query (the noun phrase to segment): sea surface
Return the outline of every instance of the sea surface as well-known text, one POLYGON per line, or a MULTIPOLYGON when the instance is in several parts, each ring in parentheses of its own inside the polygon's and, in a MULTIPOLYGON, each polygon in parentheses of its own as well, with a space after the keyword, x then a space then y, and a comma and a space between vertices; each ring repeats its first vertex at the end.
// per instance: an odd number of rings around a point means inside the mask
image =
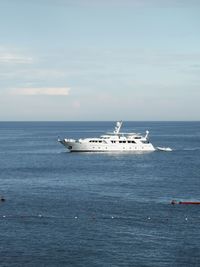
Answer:
POLYGON ((0 122, 0 195, 5 197, 5 201, 0 203, 0 266, 18 266, 23 267, 44 266, 53 267, 58 266, 115 267, 119 266, 142 267, 171 267, 182 266, 189 267, 200 266, 200 205, 171 205, 170 202, 174 199, 178 201, 200 201, 200 122, 124 122, 123 130, 143 133, 147 128, 150 132, 151 142, 156 146, 172 147, 173 152, 123 153, 68 153, 66 148, 57 142, 57 138, 68 137, 72 138, 95 137, 113 129, 115 122, 0 122))

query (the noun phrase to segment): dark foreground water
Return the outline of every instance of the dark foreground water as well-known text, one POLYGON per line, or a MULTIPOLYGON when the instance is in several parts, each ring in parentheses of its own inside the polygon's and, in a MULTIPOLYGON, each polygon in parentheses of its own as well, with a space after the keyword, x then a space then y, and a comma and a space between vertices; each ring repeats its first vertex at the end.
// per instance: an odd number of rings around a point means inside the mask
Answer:
POLYGON ((98 266, 147 266, 158 267, 169 266, 200 266, 200 206, 169 205, 172 199, 181 200, 200 200, 200 122, 130 122, 124 123, 124 130, 140 132, 150 130, 152 144, 156 146, 169 146, 173 148, 174 152, 155 152, 139 154, 69 153, 56 141, 58 136, 79 138, 97 136, 113 128, 113 122, 59 122, 11 123, 1 122, 0 127, 0 194, 6 198, 5 202, 0 203, 0 266, 98 266))

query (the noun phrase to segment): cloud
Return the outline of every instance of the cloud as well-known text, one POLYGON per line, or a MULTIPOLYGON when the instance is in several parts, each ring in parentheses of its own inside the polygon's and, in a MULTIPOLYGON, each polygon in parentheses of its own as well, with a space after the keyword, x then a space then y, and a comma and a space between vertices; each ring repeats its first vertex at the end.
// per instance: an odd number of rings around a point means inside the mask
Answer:
POLYGON ((29 56, 25 55, 19 51, 15 48, 10 48, 2 46, 0 46, 0 63, 9 64, 29 64, 33 62, 33 58, 29 56))
POLYGON ((158 0, 109 0, 100 0, 102 1, 96 0, 75 0, 77 1, 71 0, 44 0, 40 1, 38 0, 38 3, 48 4, 49 6, 49 3, 53 4, 57 6, 82 6, 97 7, 101 6, 106 7, 154 7, 188 7, 199 6, 200 4, 199 0, 189 0, 191 1, 185 0, 170 0, 166 1, 158 0))
POLYGON ((72 107, 76 109, 79 109, 81 106, 81 104, 79 100, 76 100, 72 102, 72 107))
POLYGON ((31 88, 15 88, 10 90, 9 93, 9 94, 14 95, 24 95, 29 96, 40 95, 57 96, 65 96, 69 95, 70 88, 66 87, 58 87, 40 88, 33 88, 29 87, 31 88))
POLYGON ((27 64, 32 63, 33 59, 31 57, 27 57, 13 54, 9 53, 4 53, 0 52, 0 63, 4 63, 21 64, 27 64))

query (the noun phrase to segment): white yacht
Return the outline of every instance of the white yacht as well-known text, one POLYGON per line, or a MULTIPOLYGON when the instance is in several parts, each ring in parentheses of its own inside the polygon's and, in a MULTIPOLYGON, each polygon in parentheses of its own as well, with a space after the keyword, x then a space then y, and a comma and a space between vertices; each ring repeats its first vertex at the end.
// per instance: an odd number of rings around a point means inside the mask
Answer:
POLYGON ((138 133, 124 133, 120 132, 121 127, 122 125, 122 121, 118 121, 113 132, 109 132, 97 138, 86 138, 77 140, 71 139, 58 139, 58 143, 59 142, 66 147, 69 151, 74 152, 119 152, 124 151, 128 152, 147 151, 155 151, 156 149, 149 141, 149 131, 146 131, 145 137, 138 133))

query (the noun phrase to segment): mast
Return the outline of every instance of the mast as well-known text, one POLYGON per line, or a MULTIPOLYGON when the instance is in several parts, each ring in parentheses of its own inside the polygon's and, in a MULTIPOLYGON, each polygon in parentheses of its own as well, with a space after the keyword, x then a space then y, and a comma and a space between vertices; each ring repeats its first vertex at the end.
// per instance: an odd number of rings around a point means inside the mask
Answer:
POLYGON ((119 134, 121 127, 123 122, 121 121, 117 121, 116 124, 114 132, 114 134, 119 134))

